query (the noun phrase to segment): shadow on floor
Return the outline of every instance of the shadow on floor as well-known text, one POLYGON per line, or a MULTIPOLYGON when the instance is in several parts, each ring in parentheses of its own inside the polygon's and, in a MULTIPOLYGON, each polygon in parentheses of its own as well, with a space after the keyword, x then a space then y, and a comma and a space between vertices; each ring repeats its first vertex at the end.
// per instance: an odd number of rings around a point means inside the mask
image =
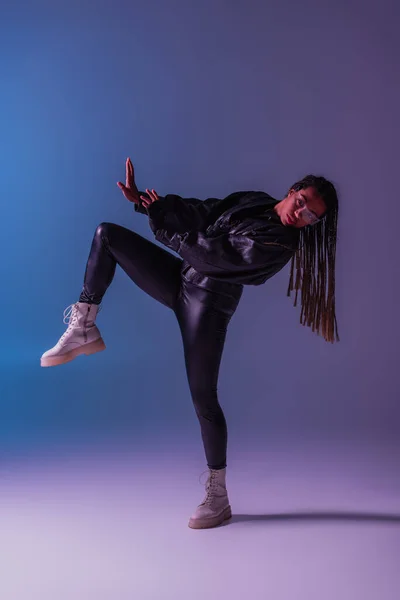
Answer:
POLYGON ((232 523, 260 521, 271 522, 285 521, 304 522, 324 522, 328 521, 343 522, 362 522, 400 524, 400 515, 375 513, 351 512, 343 512, 339 511, 333 512, 306 512, 274 514, 233 514, 228 523, 232 523))

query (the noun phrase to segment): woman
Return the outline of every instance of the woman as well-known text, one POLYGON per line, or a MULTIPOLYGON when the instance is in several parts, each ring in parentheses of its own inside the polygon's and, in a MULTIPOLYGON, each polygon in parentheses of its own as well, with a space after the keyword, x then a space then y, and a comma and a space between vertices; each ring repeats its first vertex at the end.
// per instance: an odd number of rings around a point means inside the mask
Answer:
POLYGON ((189 526, 193 528, 206 528, 215 526, 232 517, 226 487, 227 426, 217 395, 218 372, 228 325, 238 305, 245 285, 260 285, 279 271, 292 259, 288 296, 292 290, 301 293, 301 323, 310 327, 331 343, 338 339, 335 311, 335 258, 338 202, 335 187, 323 177, 308 176, 292 186, 284 199, 279 202, 264 192, 236 192, 224 199, 210 198, 204 201, 172 195, 161 197, 154 190, 138 191, 135 182, 133 165, 128 157, 126 164, 126 183, 117 184, 138 213, 148 214, 150 226, 157 240, 178 254, 179 258, 134 232, 112 223, 102 223, 95 232, 86 268, 83 287, 79 300, 64 311, 64 322, 69 326, 56 345, 42 356, 41 365, 45 367, 66 363, 81 354, 92 354, 106 348, 95 321, 103 296, 112 281, 117 263, 142 290, 174 311, 181 331, 189 387, 200 426, 209 471, 204 499, 190 519, 189 526))

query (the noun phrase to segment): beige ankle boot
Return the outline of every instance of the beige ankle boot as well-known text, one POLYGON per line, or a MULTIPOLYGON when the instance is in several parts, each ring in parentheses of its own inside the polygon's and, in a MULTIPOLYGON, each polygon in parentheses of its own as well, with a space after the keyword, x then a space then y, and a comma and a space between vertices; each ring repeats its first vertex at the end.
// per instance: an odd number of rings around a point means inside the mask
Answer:
POLYGON ((98 328, 94 323, 96 317, 99 310, 99 305, 78 302, 66 308, 64 312, 64 323, 68 325, 67 329, 54 347, 44 353, 41 358, 41 367, 47 367, 59 365, 69 362, 81 354, 89 355, 101 351, 105 349, 105 345, 98 328))
POLYGON ((206 484, 206 495, 203 501, 197 508, 195 512, 189 520, 189 527, 197 529, 210 528, 219 525, 232 516, 231 509, 226 488, 226 468, 218 470, 209 469, 209 475, 206 484))

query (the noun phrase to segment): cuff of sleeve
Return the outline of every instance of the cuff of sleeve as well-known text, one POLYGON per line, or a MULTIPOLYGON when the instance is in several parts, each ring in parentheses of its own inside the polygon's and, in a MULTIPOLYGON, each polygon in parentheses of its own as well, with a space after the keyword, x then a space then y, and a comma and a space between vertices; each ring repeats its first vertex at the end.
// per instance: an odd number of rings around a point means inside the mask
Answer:
POLYGON ((159 214, 162 209, 162 200, 158 200, 153 202, 148 206, 147 212, 153 219, 158 214, 159 214))
POLYGON ((135 203, 134 206, 135 213, 136 212, 138 212, 142 214, 147 214, 147 210, 144 206, 141 200, 139 200, 139 204, 135 203))
POLYGON ((148 211, 149 221, 150 228, 152 229, 153 233, 162 228, 164 224, 164 213, 162 203, 162 201, 158 200, 149 205, 147 211, 148 211))

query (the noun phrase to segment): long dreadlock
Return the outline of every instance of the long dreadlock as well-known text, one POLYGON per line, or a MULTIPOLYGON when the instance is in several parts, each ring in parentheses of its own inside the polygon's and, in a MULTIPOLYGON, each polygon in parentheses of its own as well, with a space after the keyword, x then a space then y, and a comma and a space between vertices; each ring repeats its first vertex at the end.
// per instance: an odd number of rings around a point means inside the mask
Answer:
POLYGON ((291 296, 291 291, 295 290, 294 306, 297 306, 298 292, 301 292, 301 305, 300 324, 311 327, 313 332, 323 336, 325 340, 332 343, 339 340, 337 322, 335 312, 335 263, 338 213, 338 198, 334 185, 323 177, 309 175, 292 185, 290 190, 298 191, 311 186, 315 188, 328 207, 323 219, 314 225, 305 227, 300 230, 299 244, 291 262, 290 278, 287 292, 287 296, 291 296), (295 268, 297 277, 293 277, 295 268))

